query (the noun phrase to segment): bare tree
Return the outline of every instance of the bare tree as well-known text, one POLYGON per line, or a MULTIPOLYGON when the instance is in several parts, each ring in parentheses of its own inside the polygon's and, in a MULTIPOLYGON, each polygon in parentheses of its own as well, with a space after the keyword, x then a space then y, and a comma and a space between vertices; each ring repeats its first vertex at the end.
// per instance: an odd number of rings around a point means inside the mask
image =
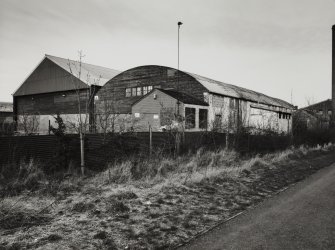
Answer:
POLYGON ((99 84, 101 76, 97 79, 92 79, 89 72, 83 77, 82 64, 82 60, 84 56, 81 50, 78 53, 78 61, 75 62, 68 60, 68 65, 70 72, 74 77, 70 78, 72 82, 74 90, 76 91, 77 103, 78 112, 76 122, 69 122, 70 126, 72 126, 79 133, 80 139, 80 158, 81 172, 83 176, 85 173, 85 159, 84 142, 86 133, 89 131, 90 127, 89 120, 89 116, 93 115, 90 108, 93 103, 95 91, 95 89, 91 87, 99 84), (88 86, 85 88, 82 87, 82 79, 85 79, 88 86))
POLYGON ((96 122, 97 130, 103 134, 103 138, 104 142, 105 142, 107 134, 110 133, 115 133, 116 131, 116 123, 120 115, 116 110, 115 103, 111 100, 107 100, 107 99, 100 102, 100 107, 99 111, 96 115, 96 122))
POLYGON ((39 115, 37 114, 29 114, 24 111, 18 116, 17 126, 18 124, 18 130, 23 132, 25 136, 26 135, 31 135, 35 133, 37 133, 39 126, 39 115))

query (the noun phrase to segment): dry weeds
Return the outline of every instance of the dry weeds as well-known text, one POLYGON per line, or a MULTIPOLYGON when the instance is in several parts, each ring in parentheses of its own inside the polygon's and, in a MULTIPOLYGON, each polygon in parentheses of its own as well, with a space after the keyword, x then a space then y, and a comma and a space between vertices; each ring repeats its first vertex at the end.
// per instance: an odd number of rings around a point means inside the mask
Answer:
POLYGON ((275 192, 313 173, 323 166, 327 166, 335 160, 334 145, 312 148, 292 148, 281 152, 244 159, 235 152, 222 150, 213 152, 200 150, 195 154, 172 159, 156 159, 145 162, 125 162, 117 166, 112 166, 104 172, 83 180, 66 180, 58 187, 55 195, 50 195, 37 191, 6 198, 0 202, 0 248, 9 249, 31 248, 38 249, 162 249, 174 247, 219 222, 261 201, 275 192))

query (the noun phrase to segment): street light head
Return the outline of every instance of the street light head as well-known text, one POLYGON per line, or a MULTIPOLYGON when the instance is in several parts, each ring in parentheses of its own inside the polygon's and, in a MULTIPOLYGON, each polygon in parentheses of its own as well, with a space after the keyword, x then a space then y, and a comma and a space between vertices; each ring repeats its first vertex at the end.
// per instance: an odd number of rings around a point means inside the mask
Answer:
POLYGON ((182 25, 183 23, 179 21, 178 24, 178 26, 182 25))

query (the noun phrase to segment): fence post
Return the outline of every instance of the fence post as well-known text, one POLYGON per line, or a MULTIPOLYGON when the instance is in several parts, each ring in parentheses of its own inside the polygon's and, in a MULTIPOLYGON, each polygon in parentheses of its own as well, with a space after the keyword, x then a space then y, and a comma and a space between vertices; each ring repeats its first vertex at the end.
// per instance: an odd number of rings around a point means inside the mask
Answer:
POLYGON ((150 158, 152 154, 152 129, 150 124, 149 126, 149 154, 150 158))
POLYGON ((83 177, 85 174, 85 165, 84 150, 84 139, 83 134, 84 133, 80 132, 80 151, 81 167, 81 173, 83 177))
POLYGON ((227 149, 229 149, 229 133, 227 129, 225 136, 226 148, 227 149))

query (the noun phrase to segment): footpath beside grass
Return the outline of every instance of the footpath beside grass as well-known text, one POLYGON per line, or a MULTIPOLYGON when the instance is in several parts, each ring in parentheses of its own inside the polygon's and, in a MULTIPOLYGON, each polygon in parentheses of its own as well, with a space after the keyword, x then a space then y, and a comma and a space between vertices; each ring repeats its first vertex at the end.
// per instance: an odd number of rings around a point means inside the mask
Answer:
POLYGON ((328 145, 324 147, 288 149, 282 152, 242 159, 236 152, 228 151, 206 152, 200 151, 196 154, 175 159, 158 159, 140 163, 132 161, 122 163, 94 176, 85 179, 73 178, 54 186, 54 191, 47 186, 43 186, 34 192, 26 191, 17 196, 7 197, 0 201, 0 249, 155 249, 166 249, 173 248, 190 239, 201 232, 263 200, 284 188, 305 178, 318 170, 335 162, 335 145, 328 145))

